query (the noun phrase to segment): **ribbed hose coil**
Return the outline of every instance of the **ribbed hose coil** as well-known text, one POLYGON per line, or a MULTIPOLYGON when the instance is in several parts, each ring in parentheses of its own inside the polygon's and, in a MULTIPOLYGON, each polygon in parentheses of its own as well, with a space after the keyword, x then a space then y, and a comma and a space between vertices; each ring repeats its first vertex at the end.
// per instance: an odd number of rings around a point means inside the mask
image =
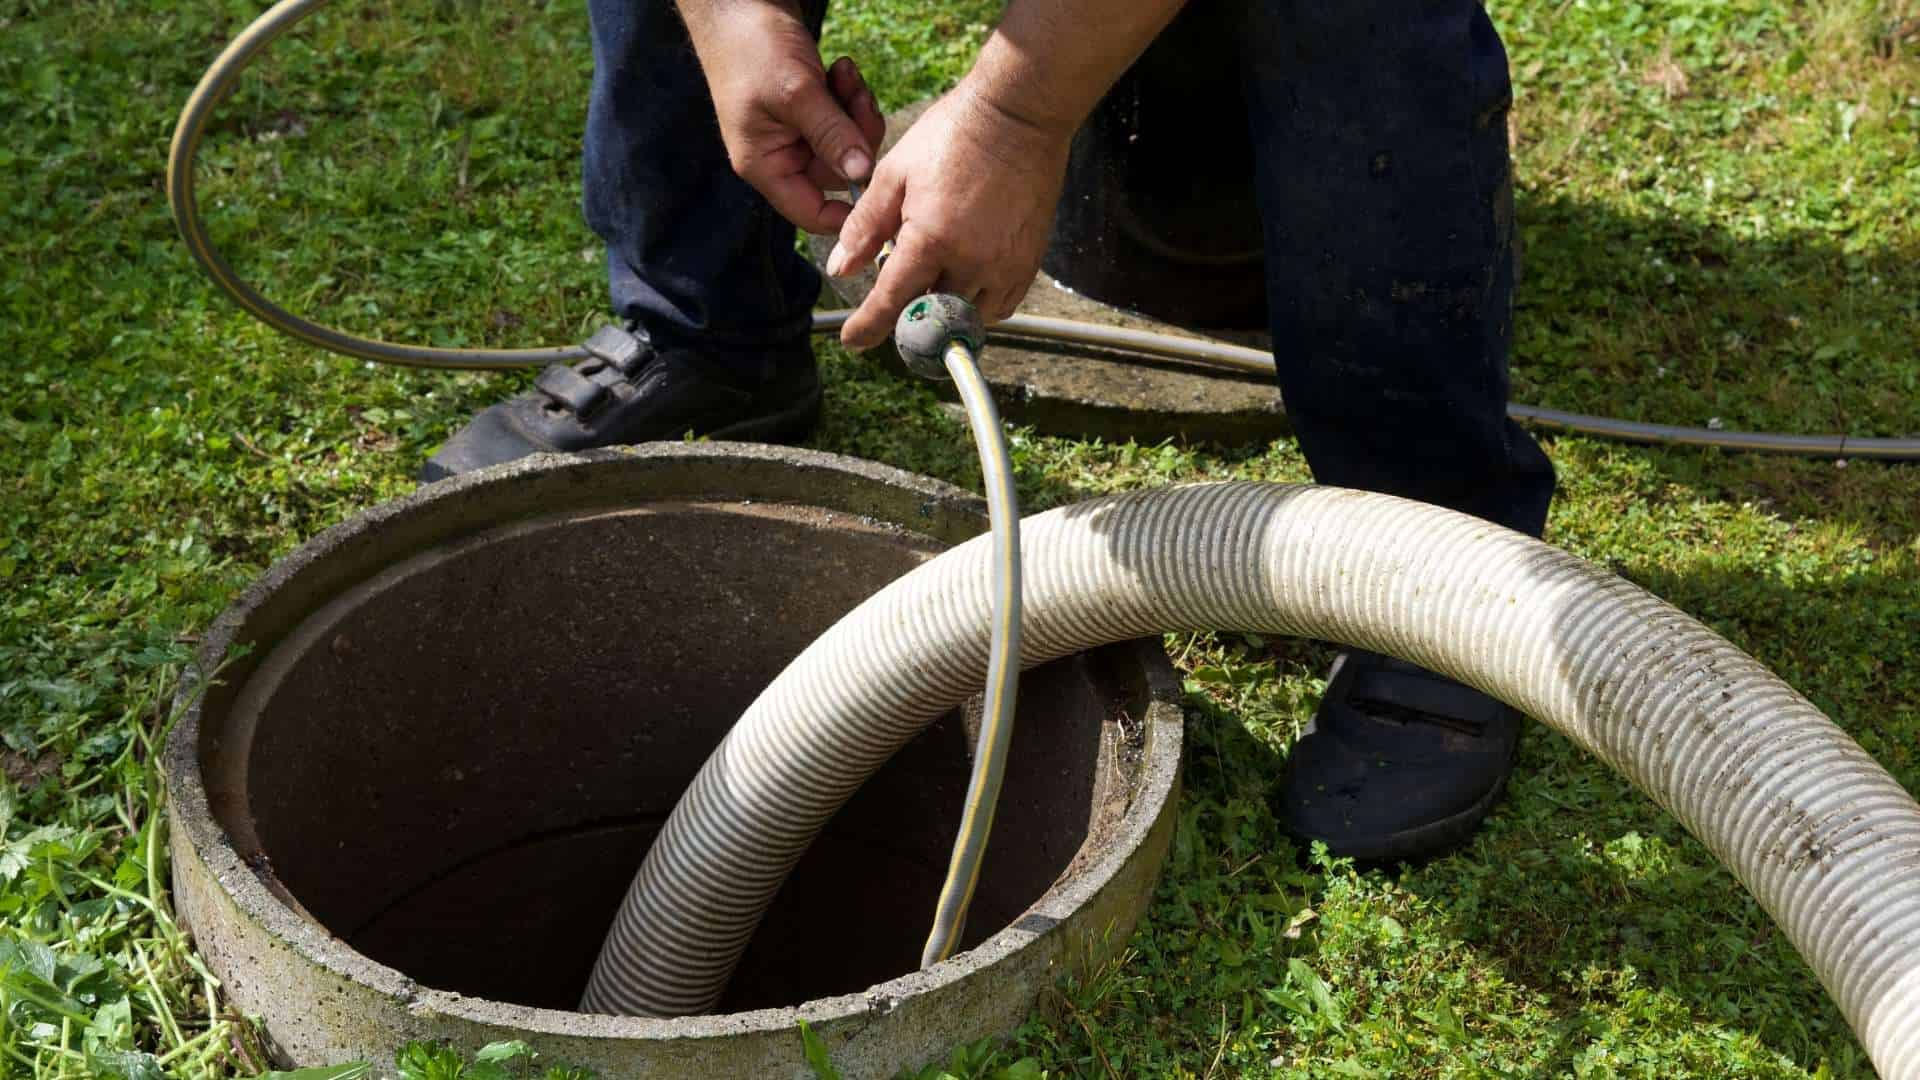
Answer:
MULTIPOLYGON (((1757 896, 1831 993, 1884 1077, 1920 1079, 1920 806, 1877 763, 1803 697, 1723 638, 1635 585, 1544 543, 1463 514, 1392 497, 1323 487, 1230 483, 1146 491, 1069 506, 1025 520, 1025 667, 1117 641, 1178 630, 1228 629, 1327 639, 1396 655, 1465 681, 1550 724, 1630 779, 1698 837, 1757 896)), ((772 897, 818 831, 864 780, 927 724, 977 690, 986 667, 991 596, 989 549, 984 536, 955 548, 881 590, 820 637, 765 690, 696 778, 636 876, 597 964, 583 1007, 597 1011, 672 1017, 711 1010, 772 897)))

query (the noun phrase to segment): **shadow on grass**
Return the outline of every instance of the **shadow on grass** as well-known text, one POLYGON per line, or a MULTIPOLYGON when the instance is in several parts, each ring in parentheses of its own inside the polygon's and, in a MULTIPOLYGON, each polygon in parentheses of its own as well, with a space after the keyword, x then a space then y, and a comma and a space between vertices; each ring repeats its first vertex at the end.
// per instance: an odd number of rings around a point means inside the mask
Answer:
POLYGON ((1920 250, 1851 250, 1834 235, 1803 231, 1767 236, 1740 236, 1684 216, 1636 217, 1599 204, 1522 193, 1515 213, 1523 238, 1523 270, 1516 297, 1515 397, 1529 402, 1638 420, 1813 434, 1843 431, 1859 435, 1920 436, 1920 372, 1913 361, 1911 337, 1920 302, 1920 250))
MULTIPOLYGON (((1792 232, 1759 239, 1677 215, 1638 218, 1595 204, 1522 192, 1516 212, 1524 240, 1523 274, 1516 295, 1513 397, 1517 401, 1641 421, 1790 433, 1920 437, 1920 363, 1913 358, 1912 332, 1920 317, 1920 251, 1891 246, 1850 250, 1843 233, 1792 232)), ((1689 448, 1631 448, 1660 481, 1755 503, 1791 519, 1855 525, 1881 543, 1906 543, 1920 527, 1920 503, 1912 498, 1912 466, 1689 448)))

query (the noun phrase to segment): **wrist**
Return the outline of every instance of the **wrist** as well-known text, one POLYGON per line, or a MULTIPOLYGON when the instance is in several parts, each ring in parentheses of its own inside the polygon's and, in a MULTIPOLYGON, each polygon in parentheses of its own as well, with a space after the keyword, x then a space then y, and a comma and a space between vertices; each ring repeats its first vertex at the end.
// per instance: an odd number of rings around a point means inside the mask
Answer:
POLYGON ((722 39, 744 34, 756 40, 769 41, 782 32, 796 29, 811 40, 811 36, 796 0, 678 0, 677 6, 696 53, 704 63, 723 63, 736 57, 732 55, 736 50, 720 43, 722 39))
POLYGON ((1038 77, 1035 64, 997 31, 989 39, 958 89, 967 93, 979 109, 991 112, 1000 122, 1025 131, 1032 139, 1061 143, 1070 141, 1095 105, 1098 97, 1086 101, 1064 100, 1046 86, 1047 81, 1038 77))
POLYGON ((978 148, 988 156, 1006 162, 1021 162, 1045 159, 1066 153, 1082 119, 1034 108, 1017 93, 1009 94, 1006 87, 969 75, 951 93, 957 100, 961 117, 977 134, 978 148))

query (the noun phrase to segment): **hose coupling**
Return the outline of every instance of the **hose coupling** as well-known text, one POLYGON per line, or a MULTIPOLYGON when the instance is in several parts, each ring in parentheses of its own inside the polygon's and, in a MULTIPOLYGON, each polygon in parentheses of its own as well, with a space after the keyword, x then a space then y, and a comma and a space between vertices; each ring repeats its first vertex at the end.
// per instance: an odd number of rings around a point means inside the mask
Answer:
POLYGON ((984 348, 986 328, 978 310, 969 302, 951 294, 929 294, 916 299, 903 310, 896 323, 894 334, 897 351, 908 369, 921 377, 933 380, 948 379, 945 356, 948 346, 957 341, 966 345, 977 359, 984 348))

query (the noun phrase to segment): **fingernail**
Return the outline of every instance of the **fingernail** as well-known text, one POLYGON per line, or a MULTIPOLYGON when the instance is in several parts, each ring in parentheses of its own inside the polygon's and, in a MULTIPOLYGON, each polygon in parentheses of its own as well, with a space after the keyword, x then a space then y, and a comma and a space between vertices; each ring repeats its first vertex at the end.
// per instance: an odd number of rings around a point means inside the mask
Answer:
POLYGON ((829 276, 836 277, 842 276, 845 270, 845 264, 848 257, 844 248, 837 240, 826 261, 826 271, 829 276))
POLYGON ((841 164, 843 176, 847 179, 856 181, 865 179, 871 167, 871 161, 865 152, 855 149, 844 155, 841 164))

